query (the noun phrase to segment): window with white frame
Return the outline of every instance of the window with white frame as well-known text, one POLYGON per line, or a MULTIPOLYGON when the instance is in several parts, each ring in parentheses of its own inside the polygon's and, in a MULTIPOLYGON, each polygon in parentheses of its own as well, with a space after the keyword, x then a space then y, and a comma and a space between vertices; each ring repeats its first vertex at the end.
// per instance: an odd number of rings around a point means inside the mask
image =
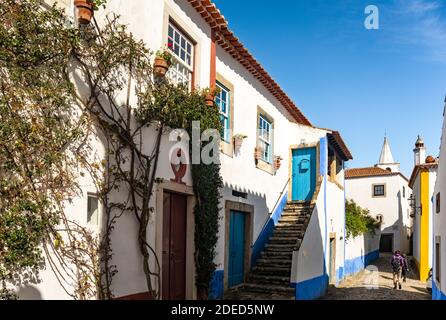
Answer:
POLYGON ((272 163, 272 122, 270 121, 264 116, 260 114, 259 117, 259 137, 258 146, 262 152, 261 159, 268 163, 272 163))
POLYGON ((230 142, 230 107, 231 109, 230 102, 230 90, 223 85, 217 81, 216 84, 220 90, 216 97, 216 102, 219 107, 222 126, 221 138, 226 142, 230 142))
POLYGON ((87 223, 97 225, 98 223, 98 215, 99 201, 97 195, 92 194, 88 194, 87 207, 87 223))
POLYGON ((172 66, 170 67, 168 72, 168 76, 171 81, 176 84, 182 84, 187 85, 190 90, 193 70, 193 66, 194 50, 193 44, 173 23, 169 22, 168 29, 168 40, 167 38, 168 47, 172 52, 174 57, 172 66))

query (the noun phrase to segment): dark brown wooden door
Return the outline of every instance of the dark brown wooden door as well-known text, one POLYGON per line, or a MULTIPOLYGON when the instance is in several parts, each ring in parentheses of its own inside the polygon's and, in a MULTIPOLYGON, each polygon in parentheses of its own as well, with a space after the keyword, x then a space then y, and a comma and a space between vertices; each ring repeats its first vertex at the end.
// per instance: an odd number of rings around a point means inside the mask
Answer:
POLYGON ((162 283, 163 289, 163 299, 168 300, 185 300, 186 262, 186 229, 187 197, 182 195, 171 193, 164 193, 163 224, 163 254, 162 261, 163 279, 162 283))

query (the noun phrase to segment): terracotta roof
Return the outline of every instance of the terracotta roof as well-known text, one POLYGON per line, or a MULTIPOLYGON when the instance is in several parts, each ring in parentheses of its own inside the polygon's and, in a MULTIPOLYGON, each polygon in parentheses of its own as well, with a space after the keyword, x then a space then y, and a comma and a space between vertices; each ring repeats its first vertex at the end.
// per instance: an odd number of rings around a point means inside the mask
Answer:
POLYGON ((311 122, 307 119, 294 103, 258 62, 228 27, 228 23, 224 17, 216 7, 210 0, 187 0, 204 19, 215 33, 216 37, 216 43, 232 56, 236 60, 241 64, 257 79, 265 86, 268 90, 285 108, 292 116, 296 122, 308 126, 312 126, 311 122))
POLYGON ((339 132, 337 131, 331 131, 333 132, 327 134, 329 142, 333 145, 343 158, 344 161, 352 160, 354 158, 353 157, 350 151, 346 145, 339 132))
POLYGON ((378 167, 367 167, 365 168, 357 168, 347 169, 345 172, 345 179, 352 178, 364 177, 375 176, 388 176, 396 174, 378 167))
POLYGON ((427 163, 419 165, 416 165, 414 168, 410 178, 409 183, 410 188, 413 188, 413 186, 415 182, 416 177, 417 177, 419 172, 424 169, 428 170, 429 169, 437 168, 439 163, 438 157, 433 163, 427 163))

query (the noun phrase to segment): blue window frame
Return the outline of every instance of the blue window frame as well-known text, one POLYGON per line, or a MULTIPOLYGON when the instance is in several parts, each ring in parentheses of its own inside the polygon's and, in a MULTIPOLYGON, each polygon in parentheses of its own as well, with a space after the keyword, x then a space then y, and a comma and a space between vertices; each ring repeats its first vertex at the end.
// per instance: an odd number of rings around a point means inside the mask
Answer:
POLYGON ((220 116, 222 125, 221 138, 225 141, 230 143, 230 107, 231 109, 230 102, 230 90, 223 85, 217 81, 216 84, 220 91, 216 97, 216 102, 219 107, 220 111, 220 116))
POLYGON ((259 139, 258 144, 262 151, 262 154, 261 159, 268 163, 272 163, 272 122, 270 121, 264 116, 260 114, 259 117, 259 139))

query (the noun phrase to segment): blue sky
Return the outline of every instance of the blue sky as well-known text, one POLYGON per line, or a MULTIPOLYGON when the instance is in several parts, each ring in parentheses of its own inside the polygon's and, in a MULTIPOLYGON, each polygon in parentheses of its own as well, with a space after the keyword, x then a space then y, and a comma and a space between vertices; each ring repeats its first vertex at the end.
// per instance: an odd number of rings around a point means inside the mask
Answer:
POLYGON ((389 139, 395 160, 400 161, 403 173, 410 176, 413 166, 413 147, 418 133, 424 137, 428 153, 438 156, 440 142, 444 99, 446 92, 446 0, 369 0, 299 0, 287 1, 251 0, 213 0, 229 22, 229 26, 250 51, 289 95, 314 125, 339 130, 350 148, 355 159, 347 167, 371 166, 378 160, 385 131, 389 139), (364 26, 366 5, 374 4, 379 8, 380 30, 367 30, 364 26))

